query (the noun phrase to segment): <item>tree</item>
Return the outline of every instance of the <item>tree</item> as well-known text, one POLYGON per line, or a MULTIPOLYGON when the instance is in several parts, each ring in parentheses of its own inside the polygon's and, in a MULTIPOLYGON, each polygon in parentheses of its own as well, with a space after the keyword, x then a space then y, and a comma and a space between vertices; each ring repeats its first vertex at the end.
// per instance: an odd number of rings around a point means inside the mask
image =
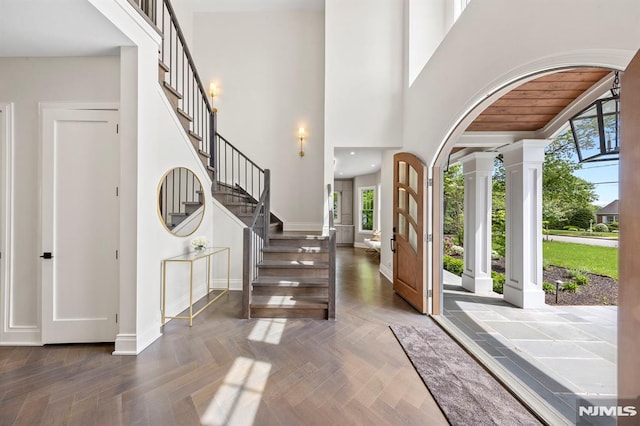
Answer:
POLYGON ((561 228, 569 222, 569 218, 579 210, 593 209, 592 204, 596 199, 596 195, 593 184, 573 175, 573 172, 580 169, 582 165, 575 161, 575 148, 570 130, 555 138, 545 151, 545 160, 543 168, 543 220, 548 221, 550 228, 561 228))
POLYGON ((464 236, 464 180, 462 172, 462 167, 459 165, 454 165, 444 172, 443 177, 444 209, 444 230, 445 234, 451 234, 456 236, 456 245, 462 245, 464 236))

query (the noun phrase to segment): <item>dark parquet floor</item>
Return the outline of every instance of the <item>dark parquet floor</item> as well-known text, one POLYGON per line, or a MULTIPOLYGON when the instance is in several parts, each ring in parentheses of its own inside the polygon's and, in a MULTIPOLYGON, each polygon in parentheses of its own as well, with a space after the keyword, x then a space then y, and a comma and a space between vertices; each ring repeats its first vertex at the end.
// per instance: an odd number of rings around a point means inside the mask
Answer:
POLYGON ((225 424, 248 425, 432 425, 447 424, 445 419, 389 329, 390 324, 429 324, 430 320, 414 311, 392 291, 390 283, 378 274, 377 259, 360 249, 339 248, 337 269, 337 321, 260 319, 239 320, 241 293, 234 292, 215 303, 195 319, 191 329, 185 321, 173 320, 163 328, 163 336, 136 357, 112 356, 113 344, 75 345, 48 345, 44 347, 0 347, 0 425, 221 425, 225 424))

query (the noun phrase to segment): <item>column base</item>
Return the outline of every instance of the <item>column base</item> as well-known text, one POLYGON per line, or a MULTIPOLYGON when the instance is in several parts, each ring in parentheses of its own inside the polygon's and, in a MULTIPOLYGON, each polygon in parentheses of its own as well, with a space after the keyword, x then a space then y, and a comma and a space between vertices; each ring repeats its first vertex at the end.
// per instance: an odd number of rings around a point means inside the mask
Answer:
POLYGON ((462 278, 462 286, 467 290, 474 293, 485 294, 490 293, 493 289, 493 282, 492 278, 488 277, 475 277, 463 273, 462 278))
POLYGON ((536 289, 526 290, 519 288, 509 286, 505 284, 503 291, 504 301, 518 307, 525 309, 532 309, 545 307, 545 295, 544 291, 536 289))

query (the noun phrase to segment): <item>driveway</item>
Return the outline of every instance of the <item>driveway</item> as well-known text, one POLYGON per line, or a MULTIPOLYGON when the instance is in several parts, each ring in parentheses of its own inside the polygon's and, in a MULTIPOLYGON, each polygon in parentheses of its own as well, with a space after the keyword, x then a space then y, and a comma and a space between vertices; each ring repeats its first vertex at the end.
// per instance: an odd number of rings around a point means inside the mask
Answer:
POLYGON ((552 235, 544 235, 542 239, 547 240, 547 238, 552 241, 567 242, 572 243, 592 245, 600 246, 613 247, 618 247, 618 240, 613 240, 593 238, 579 237, 564 236, 552 235))

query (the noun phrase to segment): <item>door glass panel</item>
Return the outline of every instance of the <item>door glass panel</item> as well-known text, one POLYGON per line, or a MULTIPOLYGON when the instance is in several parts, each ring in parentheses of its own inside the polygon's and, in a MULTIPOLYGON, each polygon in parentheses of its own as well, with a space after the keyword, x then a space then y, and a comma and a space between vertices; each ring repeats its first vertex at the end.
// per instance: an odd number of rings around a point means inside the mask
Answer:
POLYGON ((409 230, 409 237, 408 239, 410 244, 413 249, 413 250, 417 252, 417 234, 414 227, 410 223, 409 230))
POLYGON ((398 188, 398 208, 402 210, 406 210, 406 204, 407 192, 406 190, 402 188, 398 188))
POLYGON ((399 182, 406 185, 407 183, 407 163, 402 161, 401 160, 398 164, 398 175, 399 173, 398 180, 399 182))
POLYGON ((407 236, 406 231, 406 220, 403 214, 402 213, 398 213, 398 228, 399 234, 402 238, 406 239, 407 236))
POLYGON ((409 200, 409 213, 411 217, 415 223, 418 223, 418 205, 414 197, 410 195, 409 200))
POLYGON ((411 189, 417 193, 418 193, 418 174, 416 170, 412 167, 410 167, 409 170, 409 185, 411 189))

